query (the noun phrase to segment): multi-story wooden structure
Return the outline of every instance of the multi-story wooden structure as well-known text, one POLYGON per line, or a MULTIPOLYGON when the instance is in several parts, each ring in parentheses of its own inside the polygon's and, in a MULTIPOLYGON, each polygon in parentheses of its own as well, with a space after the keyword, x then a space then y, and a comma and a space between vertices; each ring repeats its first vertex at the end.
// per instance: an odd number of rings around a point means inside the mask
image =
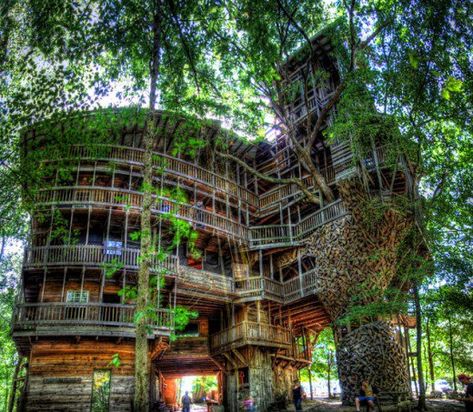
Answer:
MULTIPOLYGON (((162 273, 166 281, 155 285, 156 310, 149 331, 154 399, 173 403, 173 379, 184 376, 218 374, 222 399, 227 411, 237 410, 239 400, 250 391, 259 410, 265 410, 279 392, 288 392, 297 371, 311 363, 311 347, 319 331, 340 317, 350 292, 337 265, 342 263, 356 282, 360 281, 347 265, 362 267, 366 262, 351 263, 348 254, 363 255, 363 250, 350 251, 359 237, 344 247, 341 241, 353 225, 353 200, 347 194, 362 190, 348 182, 356 181, 359 169, 352 157, 349 142, 328 144, 321 137, 316 140, 312 152, 314 163, 335 195, 335 200, 317 205, 306 201, 298 185, 274 185, 257 178, 238 163, 220 159, 215 149, 217 139, 226 139, 225 150, 263 173, 277 177, 298 177, 318 196, 311 178, 293 153, 287 136, 255 145, 241 143, 229 137, 215 124, 196 127, 187 120, 156 112, 158 134, 155 145, 155 201, 153 209, 153 233, 160 247, 171 252, 164 260, 156 260, 152 273, 162 273), (199 236, 194 245, 185 240, 174 246, 168 220, 170 214, 190 223, 199 236), (177 304, 199 312, 197 317, 171 342, 169 338, 174 326, 172 314, 177 304), (192 157, 181 144, 189 135, 203 142, 192 157), (330 276, 339 272, 342 287, 330 276), (178 187, 180 195, 176 201, 175 191, 178 187)), ((28 410, 100 410, 97 405, 104 402, 113 411, 130 410, 133 391, 134 345, 133 300, 123 291, 135 284, 140 254, 138 237, 142 197, 143 151, 142 147, 143 127, 134 121, 118 126, 111 124, 108 135, 82 144, 82 138, 67 140, 68 123, 54 125, 59 140, 55 141, 48 126, 37 127, 25 135, 25 155, 42 153, 38 162, 44 170, 40 188, 34 195, 30 241, 25 254, 21 290, 14 317, 13 336, 21 354, 29 358, 24 404, 28 410), (109 364, 118 353, 120 367, 109 364)), ((383 145, 378 141, 361 165, 372 181, 367 187, 385 200, 394 193, 407 194, 409 179, 405 167, 393 172, 384 162, 383 145)), ((338 83, 337 71, 326 55, 329 45, 326 38, 316 38, 318 61, 331 75, 325 86, 316 85, 310 90, 309 108, 302 99, 291 101, 287 108, 296 126, 310 115, 316 118, 338 83)), ((337 329, 339 346, 351 330, 337 329)), ((298 65, 291 69, 290 83, 296 80, 298 65)), ((304 139, 304 130, 300 127, 298 139, 304 139)))

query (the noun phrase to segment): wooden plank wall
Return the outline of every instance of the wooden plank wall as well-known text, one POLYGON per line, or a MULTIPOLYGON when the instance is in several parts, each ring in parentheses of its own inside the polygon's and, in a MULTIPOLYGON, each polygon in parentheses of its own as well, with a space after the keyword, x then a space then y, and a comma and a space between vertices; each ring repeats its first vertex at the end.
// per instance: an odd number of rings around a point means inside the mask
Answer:
POLYGON ((78 344, 70 341, 45 341, 33 343, 29 369, 29 378, 26 396, 27 411, 44 411, 49 410, 74 411, 89 411, 90 407, 92 388, 93 369, 107 369, 114 354, 118 353, 122 364, 117 368, 112 368, 111 378, 110 410, 121 412, 130 411, 133 397, 134 375, 134 342, 125 342, 117 343, 91 340, 87 341, 82 340, 78 344))
MULTIPOLYGON (((62 282, 58 281, 49 281, 47 280, 45 284, 43 302, 61 302, 62 282)), ((84 281, 83 288, 84 291, 89 291, 89 302, 100 302, 100 279, 96 281, 90 281, 88 280, 84 281)), ((81 289, 81 282, 74 280, 67 280, 65 283, 63 301, 65 303, 68 289, 78 291, 81 289)), ((109 282, 105 282, 104 289, 104 293, 110 293, 117 294, 121 287, 109 282)))

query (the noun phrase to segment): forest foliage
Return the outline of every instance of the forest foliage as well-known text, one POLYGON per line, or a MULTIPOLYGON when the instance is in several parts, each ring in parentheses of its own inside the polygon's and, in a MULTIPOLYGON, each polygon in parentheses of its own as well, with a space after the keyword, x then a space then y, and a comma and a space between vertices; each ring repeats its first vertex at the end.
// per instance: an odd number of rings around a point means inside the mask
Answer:
MULTIPOLYGON (((337 102, 337 117, 332 127, 324 131, 328 138, 350 138, 354 149, 361 153, 374 136, 381 133, 386 137, 392 150, 408 154, 409 166, 416 176, 419 189, 416 206, 423 212, 416 219, 422 242, 429 252, 419 257, 414 249, 402 271, 420 284, 424 331, 429 327, 434 375, 454 379, 453 372, 473 372, 471 348, 473 325, 471 319, 473 258, 471 254, 473 229, 473 145, 471 116, 473 99, 472 2, 439 0, 428 1, 359 0, 324 2, 285 0, 236 0, 219 2, 158 0, 152 2, 103 0, 83 1, 6 0, 0 6, 0 228, 2 246, 0 282, 1 304, 1 390, 5 403, 16 356, 9 334, 9 320, 19 276, 18 264, 13 271, 4 268, 12 264, 12 256, 4 247, 14 239, 26 239, 32 194, 24 191, 24 182, 33 179, 36 171, 21 168, 21 131, 33 124, 63 117, 67 114, 99 108, 104 105, 145 107, 150 96, 149 81, 152 69, 149 58, 153 55, 153 18, 158 7, 162 15, 160 37, 160 71, 157 80, 157 108, 205 122, 208 116, 221 121, 243 139, 262 138, 267 130, 281 132, 273 118, 284 120, 278 94, 281 66, 297 51, 310 49, 307 40, 323 30, 331 38, 342 84, 337 102)), ((93 122, 95 130, 108 132, 108 117, 98 115, 93 122)), ((184 141, 183 150, 195 150, 200 142, 184 141)), ((424 365, 429 365, 429 350, 423 340, 424 365)), ((310 82, 324 81, 321 73, 310 82)))

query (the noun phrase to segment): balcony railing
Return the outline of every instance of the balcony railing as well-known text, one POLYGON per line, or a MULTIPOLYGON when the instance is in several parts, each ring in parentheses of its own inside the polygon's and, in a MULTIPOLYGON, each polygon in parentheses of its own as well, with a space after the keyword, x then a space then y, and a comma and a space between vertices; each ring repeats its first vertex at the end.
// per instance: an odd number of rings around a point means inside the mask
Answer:
MULTIPOLYGON (((143 197, 142 193, 123 189, 113 188, 86 186, 78 186, 74 187, 64 187, 39 190, 36 202, 38 206, 51 205, 93 205, 97 206, 101 205, 140 209, 142 206, 142 201, 143 197)), ((189 204, 179 203, 166 198, 154 196, 155 204, 152 210, 154 214, 167 215, 171 214, 176 217, 193 223, 198 226, 201 230, 215 230, 225 235, 241 239, 245 239, 247 235, 247 230, 245 226, 227 217, 215 212, 189 204)))
MULTIPOLYGON (((188 179, 202 184, 208 186, 210 191, 216 190, 221 193, 235 197, 253 206, 258 207, 258 199, 256 195, 242 186, 225 177, 212 172, 192 163, 164 154, 155 152, 153 158, 155 168, 162 170, 171 175, 188 179)), ((70 147, 69 153, 62 155, 65 157, 70 156, 70 158, 113 161, 142 166, 143 164, 144 149, 125 147, 127 146, 103 145, 93 145, 87 146, 75 145, 70 147)))
MULTIPOLYGON (((297 224, 287 225, 269 225, 248 227, 222 215, 202 208, 197 208, 191 205, 174 202, 164 198, 157 198, 153 213, 165 215, 170 214, 176 217, 194 223, 201 231, 212 230, 223 235, 249 243, 249 248, 261 248, 289 246, 296 245, 309 233, 322 225, 346 214, 340 199, 316 211, 297 224)), ((85 186, 42 189, 38 194, 37 201, 38 205, 91 205, 102 205, 141 208, 142 193, 120 189, 89 187, 85 186)))
MULTIPOLYGON (((29 269, 45 266, 61 266, 76 265, 97 266, 106 268, 111 265, 117 269, 128 269, 137 270, 139 265, 140 250, 127 248, 115 248, 98 245, 55 245, 51 246, 33 247, 26 249, 24 264, 24 268, 29 269)), ((162 260, 154 258, 151 270, 152 272, 165 271, 175 273, 177 269, 177 261, 176 257, 171 255, 162 260)))
POLYGON ((250 248, 258 248, 279 247, 291 245, 298 245, 306 236, 319 227, 347 214, 342 202, 339 199, 307 216, 297 224, 287 225, 279 225, 255 226, 250 228, 250 235, 249 244, 250 248))
MULTIPOLYGON (((41 326, 54 326, 59 325, 63 328, 68 327, 79 327, 84 326, 101 328, 105 327, 126 328, 135 328, 134 320, 135 306, 122 304, 90 303, 78 304, 80 303, 49 302, 47 303, 28 303, 18 304, 15 308, 13 323, 13 330, 17 331, 26 329, 30 329, 41 326)), ((153 334, 169 334, 172 326, 172 312, 168 309, 156 309, 153 317, 150 321, 149 327, 153 334)))
POLYGON ((256 298, 264 297, 271 300, 281 303, 284 303, 283 286, 282 282, 259 276, 250 277, 235 279, 234 284, 234 288, 235 294, 239 297, 241 301, 247 301, 256 298))
POLYGON ((292 344, 292 338, 289 330, 278 326, 247 321, 243 321, 234 326, 219 332, 210 337, 210 347, 212 352, 219 352, 238 347, 248 345, 253 345, 274 347, 286 349, 290 349, 292 344))

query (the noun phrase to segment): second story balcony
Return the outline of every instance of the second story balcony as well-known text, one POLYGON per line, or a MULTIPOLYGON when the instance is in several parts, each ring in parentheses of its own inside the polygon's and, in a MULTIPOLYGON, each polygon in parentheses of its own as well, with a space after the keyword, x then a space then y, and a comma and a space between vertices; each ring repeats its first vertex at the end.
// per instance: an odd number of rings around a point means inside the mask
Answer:
MULTIPOLYGON (((94 336, 135 337, 135 331, 134 317, 135 311, 135 305, 98 303, 94 302, 84 303, 54 302, 43 303, 21 303, 16 305, 13 321, 13 336, 45 336, 58 335, 81 336, 85 335, 94 336)), ((168 309, 156 309, 154 315, 149 324, 149 339, 158 336, 169 336, 172 329, 172 312, 168 309)))

